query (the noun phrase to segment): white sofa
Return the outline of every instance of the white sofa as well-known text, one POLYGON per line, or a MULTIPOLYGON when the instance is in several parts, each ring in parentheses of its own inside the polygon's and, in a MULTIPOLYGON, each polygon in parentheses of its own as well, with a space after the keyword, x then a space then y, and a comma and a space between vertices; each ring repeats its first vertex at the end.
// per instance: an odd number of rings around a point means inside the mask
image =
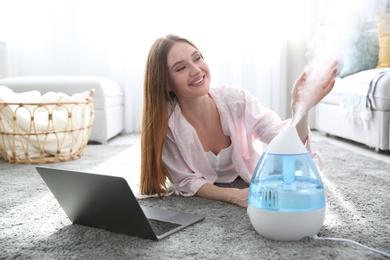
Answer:
POLYGON ((388 151, 390 148, 390 68, 384 68, 380 69, 371 69, 352 74, 342 78, 337 78, 335 86, 331 93, 322 100, 315 109, 316 113, 315 119, 316 121, 315 128, 320 131, 339 137, 361 143, 378 151, 388 151))
POLYGON ((353 27, 349 29, 345 39, 349 39, 338 47, 340 66, 335 86, 331 93, 320 102, 316 108, 315 128, 326 133, 364 144, 377 150, 389 151, 390 147, 390 49, 389 41, 390 33, 389 25, 390 21, 389 6, 383 6, 383 10, 376 12, 375 18, 370 20, 368 15, 366 19, 356 20, 353 27))
POLYGON ((92 130, 89 141, 104 143, 124 130, 124 92, 121 86, 116 82, 107 78, 92 76, 29 76, 27 77, 13 77, 0 79, 0 85, 6 86, 14 91, 19 93, 34 90, 39 90, 42 94, 48 92, 62 92, 69 95, 93 89, 95 90, 94 97, 94 102, 95 116, 92 130))

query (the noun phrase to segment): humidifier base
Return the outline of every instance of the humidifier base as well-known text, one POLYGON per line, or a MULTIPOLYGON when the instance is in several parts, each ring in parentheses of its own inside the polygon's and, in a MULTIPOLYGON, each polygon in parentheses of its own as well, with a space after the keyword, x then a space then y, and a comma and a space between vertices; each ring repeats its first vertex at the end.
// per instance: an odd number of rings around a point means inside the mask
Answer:
POLYGON ((285 241, 295 241, 307 237, 314 237, 320 230, 323 224, 325 216, 325 208, 323 208, 316 210, 301 212, 286 212, 265 210, 253 207, 248 204, 248 214, 252 225, 259 234, 269 239, 285 241))

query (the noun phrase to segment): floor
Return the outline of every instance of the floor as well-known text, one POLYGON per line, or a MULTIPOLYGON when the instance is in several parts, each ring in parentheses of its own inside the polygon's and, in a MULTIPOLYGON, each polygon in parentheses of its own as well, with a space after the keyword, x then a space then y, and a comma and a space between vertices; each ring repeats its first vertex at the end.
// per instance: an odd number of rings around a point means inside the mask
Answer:
POLYGON ((131 145, 138 144, 140 141, 140 135, 136 134, 121 134, 113 138, 108 141, 108 145, 131 145))
POLYGON ((316 138, 323 138, 335 145, 348 149, 368 157, 370 157, 374 159, 381 160, 387 163, 390 163, 390 155, 389 151, 385 152, 377 152, 374 148, 370 148, 362 144, 357 143, 355 142, 340 138, 332 136, 328 136, 324 133, 316 131, 313 131, 313 137, 316 138))
MULTIPOLYGON (((390 153, 381 153, 377 152, 373 149, 363 145, 343 139, 331 136, 327 136, 326 134, 317 131, 313 131, 313 139, 325 139, 335 145, 348 149, 353 150, 353 151, 372 158, 390 163, 390 153)), ((140 136, 136 134, 122 134, 112 139, 108 143, 108 145, 131 145, 129 144, 135 145, 139 148, 140 136)))

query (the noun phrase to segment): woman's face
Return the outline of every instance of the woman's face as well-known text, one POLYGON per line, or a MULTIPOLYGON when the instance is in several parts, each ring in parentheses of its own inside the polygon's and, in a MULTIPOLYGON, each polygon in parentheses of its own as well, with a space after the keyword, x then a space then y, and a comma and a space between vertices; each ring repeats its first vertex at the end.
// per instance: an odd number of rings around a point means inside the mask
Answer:
POLYGON ((200 52, 193 46, 185 42, 177 41, 171 48, 167 57, 167 61, 169 73, 170 85, 168 86, 168 90, 172 90, 178 98, 193 98, 205 95, 209 92, 210 86, 210 74, 208 66, 203 59, 200 52))

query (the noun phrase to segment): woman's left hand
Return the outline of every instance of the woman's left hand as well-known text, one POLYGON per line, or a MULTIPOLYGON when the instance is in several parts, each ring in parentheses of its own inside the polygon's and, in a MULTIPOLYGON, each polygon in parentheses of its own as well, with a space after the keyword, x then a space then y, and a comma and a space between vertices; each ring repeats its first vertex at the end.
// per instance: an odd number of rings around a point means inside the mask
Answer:
POLYGON ((304 71, 298 78, 295 82, 292 92, 292 100, 291 104, 292 106, 293 116, 296 115, 299 117, 298 121, 307 115, 308 111, 317 105, 332 89, 335 83, 335 77, 337 73, 337 69, 338 61, 334 61, 325 66, 322 66, 316 69, 310 68, 304 71))

